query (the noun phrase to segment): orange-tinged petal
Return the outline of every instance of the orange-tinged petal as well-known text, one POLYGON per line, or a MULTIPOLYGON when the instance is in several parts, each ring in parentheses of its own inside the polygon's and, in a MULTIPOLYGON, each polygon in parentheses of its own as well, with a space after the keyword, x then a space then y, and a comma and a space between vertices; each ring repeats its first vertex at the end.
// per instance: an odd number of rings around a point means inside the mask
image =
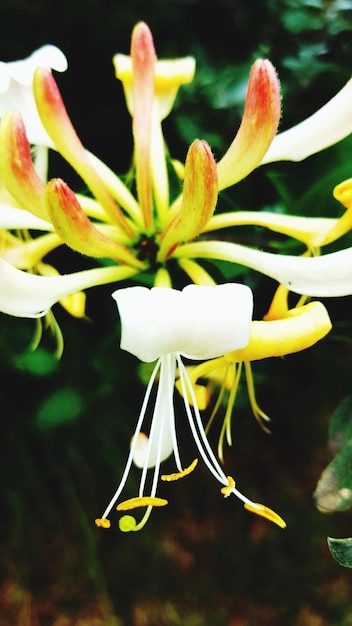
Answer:
POLYGON ((86 183, 96 198, 101 204, 107 213, 130 237, 134 236, 133 230, 120 209, 108 192, 102 181, 92 165, 88 154, 81 142, 70 120, 57 85, 51 71, 45 68, 38 68, 34 76, 33 87, 38 110, 44 127, 54 143, 55 147, 78 173, 86 183))
POLYGON ((218 191, 216 164, 210 148, 204 140, 195 140, 190 147, 186 158, 185 173, 182 202, 178 211, 166 228, 162 236, 162 242, 159 259, 167 258, 178 243, 191 240, 197 236, 212 216, 216 206, 218 191))
POLYGON ((270 61, 259 59, 252 66, 249 79, 244 113, 240 127, 231 145, 218 164, 219 184, 219 189, 223 189, 240 181, 259 165, 270 145, 277 131, 281 113, 280 94, 279 82, 275 70, 270 61))
POLYGON ((152 218, 151 158, 151 136, 152 114, 154 94, 154 70, 156 59, 153 38, 150 30, 144 22, 139 22, 133 30, 131 44, 132 71, 133 129, 135 148, 135 159, 137 188, 139 200, 144 218, 145 225, 147 229, 151 226, 152 218))
POLYGON ((98 230, 85 214, 78 201, 73 191, 60 179, 53 179, 47 184, 46 196, 48 211, 51 220, 56 232, 59 236, 69 247, 85 255, 92 257, 107 257, 130 265, 137 268, 143 266, 133 255, 128 249, 106 237, 98 230))
POLYGON ((1 176, 9 192, 16 200, 21 207, 29 211, 34 215, 42 219, 48 219, 44 198, 45 186, 41 180, 34 166, 23 120, 20 114, 14 111, 9 111, 1 118, 0 133, 0 166, 1 176))

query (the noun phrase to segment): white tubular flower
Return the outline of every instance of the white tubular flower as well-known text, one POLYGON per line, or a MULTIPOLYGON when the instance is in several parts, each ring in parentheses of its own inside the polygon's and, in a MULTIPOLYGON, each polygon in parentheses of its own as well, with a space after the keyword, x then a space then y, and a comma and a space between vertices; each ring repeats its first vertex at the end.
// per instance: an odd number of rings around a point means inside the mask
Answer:
POLYGON ((92 269, 65 275, 47 276, 28 273, 17 269, 0 257, 0 312, 17 317, 35 318, 44 316, 55 303, 67 296, 87 288, 129 278, 137 272, 126 266, 116 266, 92 269))
POLYGON ((202 360, 213 358, 231 350, 230 344, 243 348, 248 342, 248 335, 252 309, 252 292, 246 285, 230 283, 219 286, 216 290, 216 297, 213 288, 190 284, 181 291, 173 289, 137 287, 117 290, 113 295, 118 305, 122 323, 122 333, 121 348, 133 354, 145 362, 151 362, 164 355, 177 352, 191 359, 202 360))
POLYGON ((174 474, 161 475, 160 479, 168 482, 181 478, 192 471, 197 463, 197 458, 187 468, 183 468, 177 442, 174 405, 174 389, 176 369, 179 375, 185 409, 192 435, 200 456, 216 479, 223 485, 222 492, 226 497, 232 493, 242 500, 246 508, 273 521, 284 528, 285 524, 282 519, 266 507, 251 502, 236 489, 233 479, 225 475, 209 444, 205 433, 192 384, 181 356, 197 361, 214 358, 231 350, 231 346, 246 346, 249 341, 253 304, 252 292, 247 286, 232 283, 212 286, 189 285, 180 291, 169 288, 157 288, 133 287, 119 290, 112 294, 117 303, 121 318, 122 330, 121 347, 146 362, 157 360, 149 383, 133 437, 129 456, 119 486, 101 518, 96 519, 96 525, 108 529, 111 524, 107 517, 123 491, 133 462, 142 469, 138 496, 119 503, 116 508, 122 512, 139 507, 146 507, 146 512, 138 525, 134 517, 126 515, 121 518, 119 524, 122 531, 136 531, 144 526, 153 507, 167 505, 167 500, 156 496, 161 462, 173 453, 177 470, 174 474), (146 415, 153 385, 158 374, 159 380, 151 424, 148 436, 141 432, 146 415), (153 467, 150 485, 147 487, 148 470, 153 467))
POLYGON ((37 110, 32 86, 34 73, 37 67, 43 67, 61 72, 65 72, 68 66, 67 60, 64 54, 60 49, 53 45, 48 44, 41 47, 35 51, 28 57, 24 59, 6 63, 0 61, 0 117, 2 117, 7 110, 16 110, 21 114, 24 120, 29 141, 34 144, 41 146, 52 147, 53 143, 44 129, 37 110))
POLYGON ((337 143, 352 133, 352 78, 346 84, 337 94, 315 113, 300 123, 289 129, 278 134, 273 140, 261 163, 262 164, 285 160, 300 161, 337 143))

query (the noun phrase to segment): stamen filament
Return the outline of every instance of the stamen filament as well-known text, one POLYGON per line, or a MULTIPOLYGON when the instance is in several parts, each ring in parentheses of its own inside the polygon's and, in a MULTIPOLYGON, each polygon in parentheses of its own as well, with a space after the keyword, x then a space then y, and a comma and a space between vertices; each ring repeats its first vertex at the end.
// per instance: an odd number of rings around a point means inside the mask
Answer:
POLYGON ((253 377, 251 366, 250 362, 245 361, 244 363, 249 401, 253 412, 254 416, 262 428, 266 433, 270 434, 270 428, 266 427, 263 421, 270 421, 270 418, 259 406, 256 399, 255 392, 253 377))
POLYGON ((179 370, 182 393, 184 400, 184 404, 192 433, 197 446, 203 460, 211 472, 218 481, 225 485, 229 484, 226 477, 219 464, 211 448, 206 436, 198 408, 195 395, 192 384, 186 369, 182 362, 179 354, 176 354, 176 357, 179 370), (193 407, 193 416, 188 397, 188 391, 190 395, 193 407), (193 419, 194 414, 195 420, 193 419))
POLYGON ((222 463, 224 459, 223 454, 223 443, 225 434, 226 432, 226 439, 229 446, 232 446, 231 421, 232 413, 237 393, 242 367, 242 363, 239 363, 237 368, 235 363, 232 364, 232 380, 230 390, 230 392, 224 419, 220 434, 218 445, 218 455, 222 463))
POLYGON ((138 441, 138 437, 145 415, 154 381, 161 364, 161 360, 159 359, 155 366, 148 384, 146 392, 139 417, 138 419, 129 454, 123 474, 119 485, 113 497, 103 513, 102 518, 106 518, 120 495, 125 485, 132 464, 135 451, 138 441))

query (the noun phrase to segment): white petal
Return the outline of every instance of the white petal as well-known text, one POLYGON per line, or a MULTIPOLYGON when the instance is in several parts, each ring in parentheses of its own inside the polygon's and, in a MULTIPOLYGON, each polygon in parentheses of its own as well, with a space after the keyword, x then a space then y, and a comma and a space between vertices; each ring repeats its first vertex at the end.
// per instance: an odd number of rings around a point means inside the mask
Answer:
POLYGON ((45 130, 38 114, 32 87, 34 73, 37 67, 41 66, 56 70, 61 72, 67 70, 67 61, 65 56, 61 50, 55 46, 50 45, 46 45, 33 52, 27 59, 6 63, 0 63, 0 118, 8 110, 16 110, 22 115, 24 120, 28 137, 30 143, 53 148, 53 144, 45 130))
POLYGON ((24 86, 32 87, 33 75, 37 67, 45 67, 49 69, 53 69, 60 72, 66 71, 68 66, 66 57, 62 51, 57 47, 53 45, 47 44, 34 51, 31 55, 24 59, 6 63, 8 71, 12 79, 24 86))
POLYGON ((70 274, 47 277, 30 274, 15 268, 0 258, 0 311, 13 316, 33 318, 43 316, 57 301, 66 296, 90 287, 124 279, 134 274, 137 271, 127 267, 116 267, 99 268, 70 274))
POLYGON ((261 163, 262 164, 284 160, 300 161, 342 140, 352 132, 352 79, 350 79, 344 87, 324 106, 311 116, 297 125, 277 135, 273 141, 261 163))
POLYGON ((30 229, 42 231, 53 231, 53 227, 52 224, 35 216, 29 212, 13 206, 2 203, 0 203, 0 229, 30 229))
POLYGON ((8 89, 11 79, 10 71, 7 63, 0 61, 0 94, 5 93, 8 89))
POLYGON ((352 247, 346 249, 316 257, 299 257, 288 255, 274 254, 227 242, 212 241, 185 244, 177 249, 177 254, 191 258, 207 258, 227 261, 240 264, 257 271, 278 281, 295 293, 315 297, 338 297, 352 295, 352 247))
POLYGON ((130 352, 143 361, 150 362, 165 354, 179 352, 192 359, 198 360, 214 358, 237 348, 246 346, 249 340, 249 331, 252 315, 253 299, 251 290, 245 285, 231 283, 223 285, 208 286, 189 285, 181 291, 167 288, 158 288, 134 287, 117 290, 113 295, 117 303, 122 322, 121 348, 130 352))

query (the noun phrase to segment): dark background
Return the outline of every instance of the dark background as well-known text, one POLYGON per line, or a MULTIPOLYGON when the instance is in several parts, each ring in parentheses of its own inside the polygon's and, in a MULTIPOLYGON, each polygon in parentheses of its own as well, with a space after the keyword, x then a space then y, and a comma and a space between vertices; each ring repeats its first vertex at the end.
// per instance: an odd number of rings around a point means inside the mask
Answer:
MULTIPOLYGON (((124 535, 114 528, 104 532, 93 525, 119 481, 144 390, 135 359, 119 351, 119 325, 110 287, 89 290, 87 311, 90 321, 71 320, 58 306, 55 313, 65 335, 65 349, 60 363, 53 356, 55 344, 46 330, 36 353, 29 350, 37 322, 0 317, 1 358, 0 363, 1 451, 0 626, 351 626, 351 571, 340 567, 327 551, 326 536, 350 536, 352 519, 350 511, 326 516, 316 510, 312 495, 321 472, 330 460, 327 444, 328 421, 333 410, 351 390, 351 299, 338 299, 328 304, 335 327, 327 339, 305 353, 253 365, 259 404, 272 417, 272 435, 264 435, 252 416, 243 382, 233 418, 234 447, 226 452, 226 463, 247 495, 280 511, 289 525, 284 531, 246 513, 237 501, 223 500, 206 470, 200 466, 189 478, 174 484, 169 506, 154 513, 143 532, 124 535)), ((161 0, 153 2, 69 1, 0 1, 0 59, 6 61, 22 58, 44 43, 57 44, 69 58, 69 71, 56 76, 69 112, 83 143, 119 173, 130 166, 132 147, 129 116, 125 108, 121 85, 115 79, 111 57, 117 52, 129 53, 131 29, 141 19, 151 26, 159 58, 195 55, 198 70, 193 84, 182 89, 173 112, 164 125, 171 154, 183 161, 190 142, 197 136, 208 140, 218 158, 230 143, 241 119, 245 86, 250 65, 257 56, 271 58, 282 81, 283 105, 282 130, 298 122, 321 106, 345 84, 351 73, 352 1, 233 1, 161 0)), ((279 206, 288 212, 305 215, 337 215, 341 209, 332 198, 333 186, 351 175, 350 139, 300 164, 277 164, 258 170, 222 196, 222 208, 256 209, 279 206)), ((269 280, 251 275, 261 315, 265 312, 275 287, 269 280)), ((193 458, 192 443, 181 422, 179 436, 184 458, 193 458)), ((58 170, 53 159, 53 175, 71 176, 70 171, 58 170)), ((258 240, 274 245, 267 233, 258 232, 258 240)), ((216 445, 216 427, 211 441, 216 445)))

